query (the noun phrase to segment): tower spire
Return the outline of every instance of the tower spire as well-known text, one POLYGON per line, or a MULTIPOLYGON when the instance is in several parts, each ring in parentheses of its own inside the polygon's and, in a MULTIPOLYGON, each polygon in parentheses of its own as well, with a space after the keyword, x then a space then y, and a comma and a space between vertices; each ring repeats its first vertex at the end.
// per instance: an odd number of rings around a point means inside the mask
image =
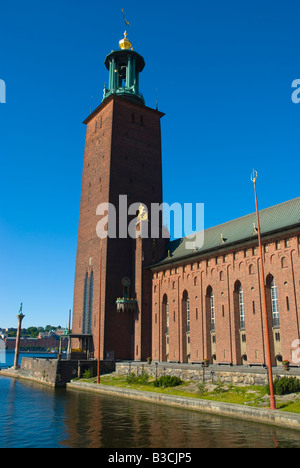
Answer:
MULTIPOLYGON (((103 101, 112 94, 116 94, 141 104, 146 105, 143 97, 139 90, 139 74, 144 69, 145 63, 144 58, 132 49, 132 45, 127 36, 127 31, 125 30, 123 39, 119 41, 119 46, 121 50, 112 51, 105 59, 105 65, 109 73, 109 79, 108 86, 105 85, 103 93, 103 101)), ((130 23, 126 19, 124 10, 122 9, 124 17, 125 25, 130 27, 130 23)))
POLYGON ((124 37, 123 39, 119 41, 119 47, 123 50, 127 50, 132 48, 132 44, 131 43, 127 37, 127 33, 126 28, 127 26, 130 27, 130 23, 127 20, 125 14, 124 9, 122 9, 123 17, 124 15, 125 28, 124 37))

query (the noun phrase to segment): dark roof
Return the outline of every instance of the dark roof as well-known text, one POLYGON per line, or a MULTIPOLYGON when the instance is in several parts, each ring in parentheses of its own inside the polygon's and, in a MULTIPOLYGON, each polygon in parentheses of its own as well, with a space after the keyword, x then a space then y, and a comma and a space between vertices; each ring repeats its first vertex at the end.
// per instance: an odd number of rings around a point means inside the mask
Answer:
MULTIPOLYGON (((204 242, 202 247, 198 249, 193 247, 193 243, 186 237, 169 242, 166 249, 167 253, 166 257, 160 262, 152 267, 163 265, 172 261, 182 259, 189 256, 200 255, 210 251, 228 247, 241 242, 257 238, 257 219, 256 212, 205 230, 204 231, 204 242), (189 240, 190 246, 186 245, 189 240)), ((300 197, 265 209, 259 211, 261 234, 263 236, 295 227, 300 227, 300 197)))

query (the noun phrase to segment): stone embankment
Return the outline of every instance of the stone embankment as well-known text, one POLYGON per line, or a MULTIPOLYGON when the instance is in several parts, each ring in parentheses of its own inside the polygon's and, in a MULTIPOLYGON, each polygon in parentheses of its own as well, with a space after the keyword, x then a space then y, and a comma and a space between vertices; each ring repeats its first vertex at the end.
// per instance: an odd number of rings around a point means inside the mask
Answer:
MULTIPOLYGON (((165 375, 176 376, 183 380, 196 381, 194 382, 205 381, 217 382, 220 380, 225 383, 241 384, 248 385, 268 385, 268 370, 264 367, 228 366, 209 365, 206 369, 200 364, 157 363, 157 362, 149 364, 142 362, 130 362, 116 362, 116 366, 115 373, 122 375, 127 375, 132 372, 139 374, 146 371, 151 377, 158 378, 165 375)), ((300 368, 292 368, 288 371, 284 370, 283 367, 273 368, 273 377, 294 376, 300 379, 300 368)))
POLYGON ((79 381, 73 381, 67 384, 67 389, 109 394, 121 397, 178 407, 180 408, 223 416, 231 417, 235 418, 293 429, 300 430, 300 414, 284 412, 277 410, 264 409, 220 402, 203 400, 196 398, 167 395, 163 394, 123 388, 79 381))

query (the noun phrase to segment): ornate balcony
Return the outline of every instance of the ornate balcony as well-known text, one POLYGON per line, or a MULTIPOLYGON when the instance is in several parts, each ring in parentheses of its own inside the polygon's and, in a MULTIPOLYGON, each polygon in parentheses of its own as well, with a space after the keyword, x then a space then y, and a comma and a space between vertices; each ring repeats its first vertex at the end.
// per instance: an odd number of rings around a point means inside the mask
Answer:
POLYGON ((137 306, 137 302, 136 299, 124 297, 120 298, 119 297, 116 301, 117 308, 117 312, 121 312, 119 313, 126 312, 135 312, 137 306))

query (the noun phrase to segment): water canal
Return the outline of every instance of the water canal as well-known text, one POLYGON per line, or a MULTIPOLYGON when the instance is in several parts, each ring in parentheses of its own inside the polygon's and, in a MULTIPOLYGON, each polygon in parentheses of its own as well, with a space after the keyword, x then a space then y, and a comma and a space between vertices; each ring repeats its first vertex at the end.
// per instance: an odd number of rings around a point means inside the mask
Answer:
POLYGON ((13 379, 2 376, 0 380, 0 448, 7 448, 186 448, 300 448, 299 432, 226 418, 207 415, 190 411, 100 394, 93 394, 63 389, 53 390, 38 384, 13 379))

